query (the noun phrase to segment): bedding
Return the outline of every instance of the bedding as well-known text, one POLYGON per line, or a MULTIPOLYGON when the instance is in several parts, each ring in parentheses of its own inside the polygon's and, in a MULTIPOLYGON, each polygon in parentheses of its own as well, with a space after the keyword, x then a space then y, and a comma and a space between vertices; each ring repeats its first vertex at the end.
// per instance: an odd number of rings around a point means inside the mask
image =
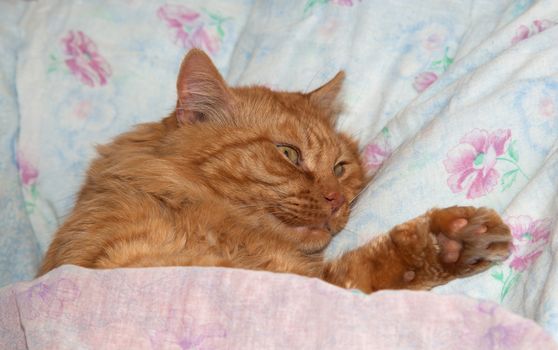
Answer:
POLYGON ((558 349, 551 337, 532 321, 513 314, 494 303, 460 296, 439 296, 425 292, 379 292, 371 296, 347 292, 320 280, 282 274, 218 268, 167 268, 100 270, 89 270, 73 266, 64 266, 35 281, 15 284, 0 290, 0 308, 7 311, 0 318, 0 348, 5 349, 252 349, 320 349, 507 349, 558 349))
MULTIPOLYGON (((31 278, 57 227, 68 213, 96 144, 103 143, 137 123, 158 120, 170 112, 174 104, 175 77, 180 60, 190 47, 204 48, 231 84, 262 84, 278 89, 310 91, 332 77, 341 68, 348 73, 343 95, 346 107, 338 127, 359 138, 364 158, 374 180, 362 195, 346 229, 336 237, 326 252, 331 258, 435 206, 468 205, 493 207, 503 214, 514 235, 514 251, 507 261, 479 275, 434 288, 434 294, 387 291, 378 296, 358 297, 421 304, 427 297, 432 305, 456 298, 472 307, 477 300, 491 301, 520 316, 532 320, 558 340, 558 198, 558 25, 558 3, 550 0, 402 1, 315 0, 299 1, 100 1, 76 2, 50 1, 0 1, 0 126, 0 286, 31 278)), ((41 282, 29 282, 2 290, 4 305, 18 306, 14 293, 41 282)), ((67 268, 45 279, 68 273, 78 282, 96 274, 83 269, 67 268)), ((151 269, 132 271, 134 280, 154 278, 151 269)), ((300 277, 266 275, 266 281, 300 281, 300 277)), ((231 273, 240 286, 256 272, 231 273)), ((196 268, 176 268, 172 273, 196 276, 196 268)), ((461 312, 457 302, 447 304, 448 313, 461 312)), ((109 280, 128 272, 102 272, 109 280)), ((472 330, 478 340, 489 328, 472 330)), ((338 290, 336 298, 349 298, 350 292, 338 290)), ((253 288, 265 294, 266 286, 257 283, 253 288)), ((414 333, 424 341, 427 333, 414 333)))

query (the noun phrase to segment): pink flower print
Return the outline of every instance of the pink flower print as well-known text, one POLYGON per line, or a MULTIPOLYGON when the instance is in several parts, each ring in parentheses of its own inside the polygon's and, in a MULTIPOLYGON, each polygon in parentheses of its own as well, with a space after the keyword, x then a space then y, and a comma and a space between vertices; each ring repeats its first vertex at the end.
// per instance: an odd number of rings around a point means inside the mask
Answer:
MULTIPOLYGON (((534 243, 541 242, 547 243, 550 236, 550 220, 548 219, 535 220, 535 221, 528 216, 520 216, 518 217, 512 217, 508 218, 507 223, 510 226, 514 239, 520 242, 529 242, 534 243)), ((516 244, 515 248, 517 248, 516 244)))
POLYGON ((505 221, 510 228, 513 238, 512 256, 507 264, 492 272, 492 277, 502 285, 500 293, 500 302, 502 302, 508 294, 511 289, 517 282, 520 278, 521 274, 531 266, 538 258, 542 254, 544 247, 549 241, 551 224, 549 219, 534 220, 528 216, 523 215, 516 217, 508 217, 505 221))
POLYGON ((530 265, 534 263, 542 253, 542 251, 534 251, 522 256, 520 256, 514 257, 510 264, 510 268, 511 267, 515 270, 521 272, 527 269, 530 265))
POLYGON ((425 90, 431 85, 438 79, 438 77, 435 73, 431 72, 423 72, 416 76, 413 85, 414 88, 417 92, 421 92, 425 90))
POLYGON ((495 312, 496 311, 498 306, 497 304, 490 301, 483 300, 479 300, 477 306, 477 311, 480 313, 486 314, 492 316, 494 316, 495 312))
POLYGON ((364 156, 365 164, 366 168, 372 172, 374 172, 378 170, 386 159, 392 154, 388 147, 379 144, 373 143, 366 146, 364 152, 364 156))
MULTIPOLYGON (((425 90, 436 81, 438 80, 439 76, 446 72, 449 67, 455 60, 450 56, 450 47, 446 47, 444 51, 444 55, 440 59, 433 61, 428 69, 429 71, 422 72, 415 77, 413 84, 414 89, 418 92, 421 92, 425 90)), ((434 33, 429 36, 425 42, 429 45, 424 44, 427 49, 434 49, 435 46, 430 46, 430 44, 438 45, 442 39, 437 33, 434 33)))
POLYGON ((380 139, 366 146, 363 152, 364 159, 366 168, 368 169, 370 173, 375 173, 382 165, 387 158, 391 155, 392 151, 390 144, 390 139, 391 137, 389 127, 385 127, 381 130, 380 139))
POLYGON ((93 107, 91 102, 89 101, 82 101, 77 104, 74 108, 74 116, 78 119, 83 120, 87 119, 90 114, 93 107))
POLYGON ((428 50, 434 50, 440 47, 443 42, 445 38, 441 35, 437 33, 435 33, 428 35, 428 36, 423 42, 423 46, 428 50))
MULTIPOLYGON (((306 13, 317 5, 323 5, 330 4, 349 7, 353 6, 356 2, 355 0, 308 0, 305 5, 304 10, 305 14, 306 13)), ((359 0, 360 3, 361 0, 359 0)))
POLYGON ((534 20, 529 27, 525 25, 521 25, 516 29, 516 33, 512 40, 512 45, 514 45, 521 41, 526 39, 534 35, 544 31, 549 28, 555 25, 557 23, 547 20, 542 20, 534 20))
POLYGON ((523 40, 527 39, 530 35, 530 33, 529 28, 524 25, 520 25, 517 29, 516 31, 516 35, 512 38, 512 44, 515 44, 523 40))
POLYGON ((547 20, 537 20, 533 21, 534 28, 536 28, 538 33, 542 32, 551 27, 555 25, 555 23, 551 21, 547 20))
POLYGON ((192 11, 180 5, 164 5, 159 8, 157 12, 158 17, 167 22, 168 26, 176 31, 176 41, 180 42, 185 47, 193 47, 188 40, 190 35, 186 30, 188 29, 187 25, 196 23, 200 16, 199 12, 192 11))
POLYGON ((447 182, 452 192, 457 193, 467 190, 466 198, 471 199, 477 198, 485 195, 493 190, 500 176, 499 172, 494 167, 498 156, 502 155, 506 149, 506 145, 511 136, 511 130, 497 130, 491 134, 485 130, 474 129, 463 137, 458 145, 448 152, 447 157, 444 163, 445 168, 450 174, 447 182))
POLYGON ((92 87, 96 85, 106 85, 108 77, 112 74, 111 69, 107 61, 98 53, 96 44, 86 35, 81 31, 70 31, 67 36, 62 39, 64 46, 64 52, 68 57, 64 60, 67 66, 73 74, 77 77, 85 84, 92 87))
POLYGON ((66 303, 72 302, 79 296, 80 292, 75 283, 71 280, 63 278, 52 283, 41 282, 31 287, 23 293, 23 303, 22 308, 25 312, 25 317, 29 319, 34 319, 40 315, 51 318, 56 318, 62 315, 66 303))
POLYGON ((523 271, 533 264, 542 253, 545 245, 549 242, 550 232, 550 219, 533 220, 530 216, 519 216, 517 217, 511 217, 506 220, 511 229, 514 240, 514 245, 512 251, 512 259, 509 264, 511 268, 519 272, 523 271))
MULTIPOLYGON (((166 22, 168 27, 175 32, 175 42, 179 43, 182 47, 189 49, 194 47, 201 48, 210 53, 216 53, 219 49, 219 36, 210 34, 207 27, 201 17, 201 14, 197 12, 180 5, 162 5, 157 12, 158 17, 166 22)), ((223 30, 218 27, 218 32, 223 30)), ((216 18, 217 16, 212 16, 216 18)))
POLYGON ((200 323, 194 318, 187 314, 185 310, 170 309, 167 318, 167 325, 164 330, 152 330, 149 334, 153 349, 165 349, 171 347, 177 347, 184 350, 189 349, 211 349, 216 347, 215 343, 222 339, 227 337, 227 332, 221 324, 216 322, 210 323, 200 323))
POLYGON ((199 27, 194 31, 192 35, 192 39, 193 47, 202 47, 207 51, 211 53, 216 53, 219 49, 219 41, 208 34, 208 33, 203 27, 199 27))
POLYGON ((35 166, 28 161, 25 157, 22 152, 18 152, 16 158, 19 171, 21 180, 24 185, 28 186, 33 184, 36 180, 39 174, 39 173, 35 166))
POLYGON ((526 329, 522 324, 517 324, 507 325, 499 324, 489 328, 485 335, 481 339, 482 344, 481 348, 486 349, 507 349, 514 348, 522 342, 526 329))
POLYGON ((556 108, 553 99, 552 99, 548 97, 543 97, 539 102, 539 113, 542 117, 550 119, 554 116, 556 112, 556 108))
POLYGON ((332 3, 335 4, 342 6, 353 6, 353 1, 351 0, 333 0, 332 3))

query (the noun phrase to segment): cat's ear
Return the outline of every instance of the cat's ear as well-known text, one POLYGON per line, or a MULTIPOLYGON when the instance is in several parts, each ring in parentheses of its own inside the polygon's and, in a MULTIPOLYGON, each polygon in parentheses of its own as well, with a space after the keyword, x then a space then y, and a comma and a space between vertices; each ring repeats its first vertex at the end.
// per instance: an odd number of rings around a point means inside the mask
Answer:
POLYGON ((345 71, 339 71, 332 79, 320 87, 306 94, 312 103, 325 111, 333 123, 342 110, 342 104, 339 98, 339 95, 341 91, 345 77, 345 71))
POLYGON ((190 124, 198 122, 211 121, 225 121, 229 114, 230 105, 232 101, 232 94, 224 80, 210 59, 202 50, 196 49, 191 49, 182 62, 177 82, 177 93, 178 97, 176 111, 176 117, 179 125, 190 124))

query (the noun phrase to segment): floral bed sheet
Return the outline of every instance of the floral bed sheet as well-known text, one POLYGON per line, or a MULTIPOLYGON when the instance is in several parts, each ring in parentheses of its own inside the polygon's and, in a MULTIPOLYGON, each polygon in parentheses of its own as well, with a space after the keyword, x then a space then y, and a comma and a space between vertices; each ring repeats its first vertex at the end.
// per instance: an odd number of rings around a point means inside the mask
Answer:
POLYGON ((315 0, 299 1, 102 1, 74 2, 50 1, 5 1, 0 3, 0 124, 0 285, 31 278, 57 226, 68 213, 96 144, 106 142, 135 123, 157 120, 170 112, 174 103, 174 82, 180 60, 190 47, 200 47, 210 54, 230 84, 264 84, 273 88, 310 91, 343 69, 348 73, 344 94, 346 108, 338 127, 359 138, 368 170, 376 176, 363 195, 345 231, 337 236, 326 253, 331 257, 360 244, 395 225, 436 206, 465 205, 490 206, 502 213, 514 234, 514 251, 507 261, 482 274, 434 289, 437 294, 461 294, 502 304, 504 308, 537 322, 558 340, 558 274, 557 270, 558 194, 558 64, 558 3, 550 0, 402 1, 315 0))

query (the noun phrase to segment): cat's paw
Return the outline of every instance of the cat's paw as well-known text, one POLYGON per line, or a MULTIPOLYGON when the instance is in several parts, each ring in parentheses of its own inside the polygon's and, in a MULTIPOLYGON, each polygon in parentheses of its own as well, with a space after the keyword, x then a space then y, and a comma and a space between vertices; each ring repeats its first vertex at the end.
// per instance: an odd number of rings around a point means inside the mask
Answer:
POLYGON ((461 207, 456 206, 442 209, 433 209, 424 215, 397 226, 390 232, 389 236, 397 249, 399 257, 405 263, 403 278, 411 287, 422 289, 445 283, 455 278, 471 275, 482 271, 489 267, 492 263, 504 260, 510 255, 512 238, 509 228, 495 211, 487 208, 461 207))
POLYGON ((430 222, 430 231, 435 237, 438 250, 438 260, 446 271, 457 276, 465 276, 479 272, 489 267, 492 263, 505 260, 509 256, 512 245, 512 237, 508 227, 494 210, 485 208, 465 207, 455 207, 441 209, 435 209, 429 212, 430 222))

